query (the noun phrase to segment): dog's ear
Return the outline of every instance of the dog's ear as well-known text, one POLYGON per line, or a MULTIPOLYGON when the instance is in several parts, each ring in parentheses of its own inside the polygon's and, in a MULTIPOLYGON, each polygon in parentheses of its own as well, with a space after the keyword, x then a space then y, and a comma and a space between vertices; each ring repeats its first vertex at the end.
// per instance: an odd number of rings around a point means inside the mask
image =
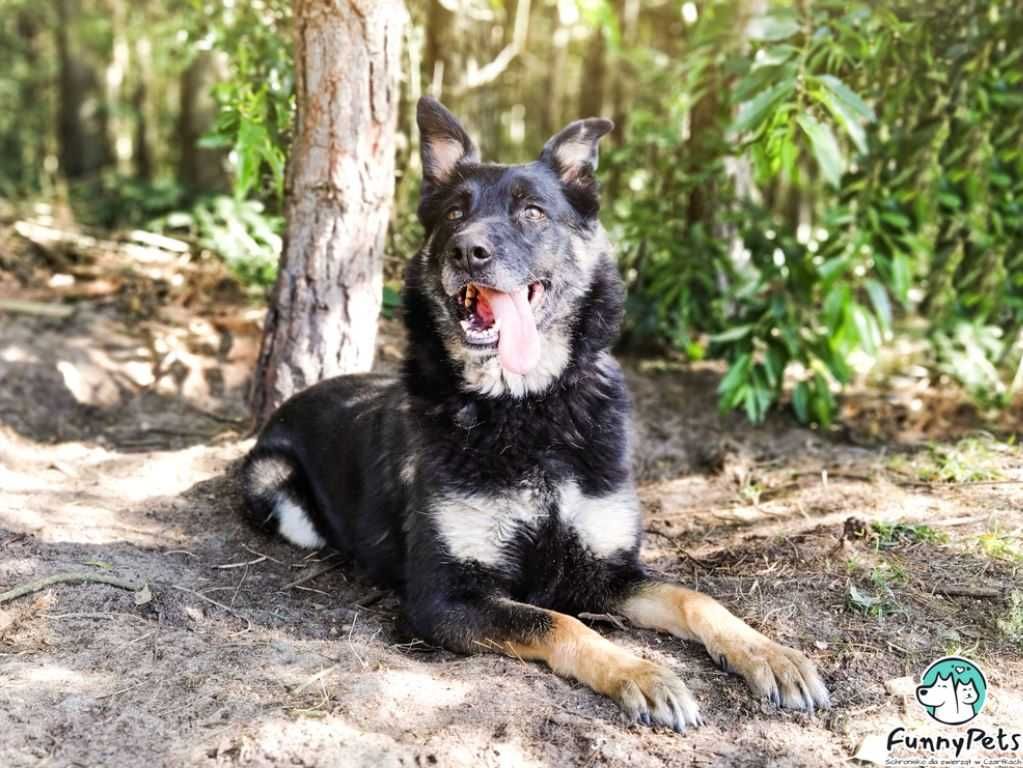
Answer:
POLYGON ((538 160, 554 170, 560 178, 572 202, 583 214, 594 215, 599 207, 598 188, 594 174, 598 165, 598 144, 600 139, 614 128, 613 122, 604 118, 590 118, 573 122, 547 141, 538 160))
POLYGON ((479 156, 477 148, 460 123, 440 102, 430 96, 424 96, 419 100, 417 108, 417 121, 420 133, 424 189, 441 185, 450 180, 457 165, 463 162, 479 162, 479 156))

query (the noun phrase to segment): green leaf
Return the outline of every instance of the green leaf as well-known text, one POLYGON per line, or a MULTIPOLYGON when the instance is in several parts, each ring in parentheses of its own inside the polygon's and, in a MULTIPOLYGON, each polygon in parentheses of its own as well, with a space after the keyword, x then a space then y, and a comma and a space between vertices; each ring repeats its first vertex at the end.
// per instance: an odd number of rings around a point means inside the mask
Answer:
POLYGON ((750 39, 762 41, 777 41, 786 39, 797 33, 801 29, 798 21, 794 18, 786 16, 765 16, 750 25, 750 39))
POLYGON ((821 425, 821 426, 826 427, 830 425, 835 407, 835 403, 826 379, 820 374, 816 374, 814 380, 814 387, 811 399, 811 405, 814 416, 821 425))
POLYGON ((897 212, 891 211, 885 211, 880 213, 880 218, 898 230, 905 231, 911 228, 912 223, 909 218, 897 212))
POLYGON ((780 65, 797 55, 799 51, 796 47, 786 44, 781 44, 762 49, 757 55, 754 62, 754 67, 756 68, 780 65))
POLYGON ((747 376, 747 370, 751 360, 750 354, 746 353, 738 357, 731 365, 727 373, 721 382, 717 390, 719 394, 723 395, 728 392, 735 389, 738 385, 745 383, 747 376))
POLYGON ((867 613, 876 606, 883 602, 880 598, 869 595, 862 592, 850 583, 848 587, 847 597, 850 604, 854 607, 862 611, 867 613))
POLYGON ((874 110, 857 94, 838 78, 831 75, 822 75, 818 79, 835 97, 844 107, 861 118, 870 122, 877 120, 874 110))
POLYGON ((794 388, 792 399, 792 405, 798 419, 801 423, 808 423, 809 419, 809 399, 810 395, 808 385, 806 381, 802 381, 794 388))
POLYGON ((879 348, 881 341, 876 321, 866 311, 860 304, 853 304, 850 308, 852 319, 861 345, 868 354, 875 355, 879 348))
POLYGON ((908 294, 912 279, 911 265, 909 259, 905 254, 896 252, 893 256, 892 261, 892 287, 895 295, 901 303, 906 304, 908 301, 908 294))
POLYGON ((780 346, 772 344, 767 349, 764 364, 764 370, 768 383, 772 389, 778 389, 781 385, 786 363, 785 353, 780 346))
POLYGON ((795 86, 795 78, 788 77, 764 91, 749 101, 740 104, 737 116, 732 129, 738 133, 744 133, 749 130, 759 127, 764 121, 774 106, 793 93, 795 86))
POLYGON ((860 153, 866 154, 868 150, 866 139, 866 133, 857 116, 845 105, 828 92, 823 91, 814 93, 818 100, 829 110, 836 120, 845 130, 860 153))
POLYGON ((735 341, 743 338, 750 334, 754 326, 750 324, 733 327, 726 331, 716 334, 710 336, 710 342, 719 343, 735 341))
POLYGON ((878 280, 872 278, 865 281, 865 288, 869 296, 879 322, 884 331, 887 333, 891 331, 892 321, 892 309, 887 290, 878 280))
POLYGON ((825 180, 837 189, 845 169, 845 160, 830 128, 826 125, 819 122, 811 116, 805 114, 797 117, 797 122, 811 141, 811 145, 825 180))
POLYGON ((844 256, 838 256, 826 261, 818 267, 818 271, 823 281, 829 282, 842 275, 850 265, 848 259, 844 256))

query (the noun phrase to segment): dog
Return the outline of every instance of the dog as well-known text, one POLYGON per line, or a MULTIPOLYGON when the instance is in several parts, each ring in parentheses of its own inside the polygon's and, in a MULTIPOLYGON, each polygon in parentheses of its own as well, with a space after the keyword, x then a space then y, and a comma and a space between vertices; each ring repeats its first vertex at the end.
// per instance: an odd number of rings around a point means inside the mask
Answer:
POLYGON ((682 730, 702 723, 697 701, 674 671, 618 647, 573 616, 583 612, 619 614, 635 625, 698 641, 721 668, 741 675, 756 694, 787 708, 808 710, 829 705, 829 693, 815 666, 803 653, 766 638, 707 595, 650 576, 640 562, 641 512, 631 470, 629 437, 630 399, 621 368, 609 352, 623 317, 624 289, 607 235, 599 222, 598 143, 614 126, 599 117, 575 121, 547 141, 536 161, 520 165, 485 164, 461 123, 438 101, 424 97, 417 105, 423 180, 418 211, 426 241, 407 266, 401 306, 409 347, 399 376, 348 375, 321 382, 287 400, 268 421, 241 470, 246 503, 256 521, 301 547, 331 546, 357 561, 378 584, 398 591, 406 624, 422 639, 459 653, 489 651, 540 662, 616 701, 630 721, 682 730))

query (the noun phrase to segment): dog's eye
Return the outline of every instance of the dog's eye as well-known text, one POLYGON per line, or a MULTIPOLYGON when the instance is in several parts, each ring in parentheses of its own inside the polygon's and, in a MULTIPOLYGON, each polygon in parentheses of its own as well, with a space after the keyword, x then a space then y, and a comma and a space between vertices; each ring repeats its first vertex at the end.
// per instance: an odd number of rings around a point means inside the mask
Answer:
POLYGON ((538 207, 530 205, 524 208, 523 213, 524 218, 531 221, 541 221, 545 216, 544 212, 538 207))
POLYGON ((450 221, 454 221, 459 220, 463 218, 464 214, 463 210, 460 207, 456 206, 448 210, 446 214, 446 218, 450 221))

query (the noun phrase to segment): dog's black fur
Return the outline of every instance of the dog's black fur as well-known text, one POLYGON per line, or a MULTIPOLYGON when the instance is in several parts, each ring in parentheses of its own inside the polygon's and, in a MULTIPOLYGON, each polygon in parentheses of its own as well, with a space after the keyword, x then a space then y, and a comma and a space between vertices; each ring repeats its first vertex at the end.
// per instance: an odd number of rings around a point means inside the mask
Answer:
MULTIPOLYGON (((629 397, 620 368, 608 353, 623 316, 623 286, 597 215, 596 145, 612 125, 604 120, 578 121, 549 141, 538 161, 520 166, 481 165, 474 145, 454 117, 435 101, 423 99, 418 114, 423 140, 424 183, 419 213, 428 237, 422 251, 409 262, 402 301, 409 349, 400 377, 346 376, 322 382, 286 401, 266 425, 242 470, 247 502, 258 522, 273 529, 286 520, 284 534, 306 546, 327 543, 358 561, 379 583, 398 590, 411 628, 424 639, 464 653, 492 647, 551 661, 558 614, 618 612, 652 583, 639 561, 640 523, 632 485, 629 449, 629 397), (460 292, 470 280, 506 292, 539 282, 543 296, 534 311, 543 340, 543 375, 516 377, 498 369, 495 348, 470 344, 460 330, 460 292), (591 511, 572 518, 569 503, 591 511), (302 527, 301 514, 310 521, 315 534, 302 527)), ((654 720, 679 728, 700 718, 683 700, 689 693, 664 670, 665 695, 642 687, 654 720)), ((650 714, 614 687, 567 668, 562 670, 615 697, 632 717, 649 722, 650 714)))

